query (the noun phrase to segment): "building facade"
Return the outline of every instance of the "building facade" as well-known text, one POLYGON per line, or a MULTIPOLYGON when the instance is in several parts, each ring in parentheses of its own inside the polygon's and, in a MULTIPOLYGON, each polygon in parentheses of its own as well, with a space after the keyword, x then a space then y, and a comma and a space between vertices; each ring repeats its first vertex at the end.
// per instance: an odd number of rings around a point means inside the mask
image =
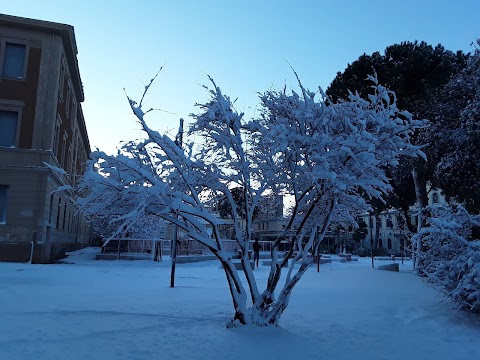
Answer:
MULTIPOLYGON (((370 214, 362 214, 361 219, 367 226, 367 233, 365 239, 361 242, 364 248, 371 248, 371 240, 376 248, 383 248, 393 254, 401 254, 404 248, 406 238, 405 233, 406 227, 403 213, 395 209, 391 209, 381 213, 378 217, 370 214), (378 226, 378 240, 375 244, 375 239, 378 226)), ((446 204, 446 200, 439 189, 434 189, 428 188, 428 205, 433 206, 442 205, 446 204)), ((416 226, 418 219, 418 207, 416 204, 411 210, 409 216, 410 216, 412 225, 416 226)))
POLYGON ((90 146, 81 105, 84 100, 84 94, 78 66, 76 41, 73 26, 0 14, 0 261, 21 261, 48 262, 62 256, 65 250, 87 246, 92 236, 90 224, 78 212, 72 201, 72 194, 66 191, 56 191, 60 186, 74 185, 84 170, 84 165, 90 154, 90 146), (64 170, 59 172, 56 168, 64 170))

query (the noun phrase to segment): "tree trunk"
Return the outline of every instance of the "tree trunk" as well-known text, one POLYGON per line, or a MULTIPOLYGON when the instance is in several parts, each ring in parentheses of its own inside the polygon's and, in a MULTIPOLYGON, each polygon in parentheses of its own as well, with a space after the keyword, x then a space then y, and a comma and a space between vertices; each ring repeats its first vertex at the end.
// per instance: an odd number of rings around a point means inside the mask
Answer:
POLYGON ((177 250, 178 244, 177 246, 178 240, 178 228, 175 224, 171 250, 171 276, 170 287, 174 288, 175 284, 175 272, 176 264, 177 250))
POLYGON ((318 246, 316 259, 317 265, 317 272, 321 271, 320 270, 320 260, 321 258, 320 249, 318 246))
POLYGON ((422 209, 428 205, 427 186, 422 164, 418 161, 413 161, 412 168, 412 174, 414 182, 417 202, 422 209))
POLYGON ((372 269, 374 269, 374 265, 373 244, 374 244, 373 239, 373 230, 372 213, 369 212, 369 221, 368 225, 370 241, 370 251, 371 259, 372 269))
MULTIPOLYGON (((417 201, 420 208, 417 224, 417 234, 422 229, 424 220, 422 214, 423 210, 428 204, 428 199, 426 187, 426 182, 424 174, 422 170, 422 165, 419 160, 414 161, 412 163, 412 174, 414 182, 417 201)), ((413 270, 417 271, 420 258, 419 256, 421 249, 421 242, 417 236, 417 240, 415 244, 412 244, 413 250, 413 270)))
POLYGON ((380 214, 375 214, 375 248, 379 248, 379 238, 381 223, 380 214))
POLYGON ((403 207, 402 209, 405 219, 405 225, 410 233, 414 233, 417 231, 412 223, 411 218, 409 212, 409 208, 407 207, 403 207))

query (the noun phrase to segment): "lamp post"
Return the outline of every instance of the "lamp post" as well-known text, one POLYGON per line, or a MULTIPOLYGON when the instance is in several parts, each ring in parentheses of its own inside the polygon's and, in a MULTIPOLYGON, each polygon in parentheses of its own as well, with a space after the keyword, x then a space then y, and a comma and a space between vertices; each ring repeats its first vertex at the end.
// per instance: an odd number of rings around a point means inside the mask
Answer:
MULTIPOLYGON (((176 261, 177 253, 178 231, 178 227, 175 223, 174 228, 173 239, 171 245, 171 276, 170 287, 174 288, 175 280, 175 275, 176 261)), ((175 144, 181 149, 183 144, 183 131, 184 121, 181 117, 180 122, 179 130, 175 140, 175 144)), ((180 218, 176 214, 177 219, 180 218)))
POLYGON ((369 211, 369 227, 370 239, 371 255, 372 269, 374 269, 374 264, 373 247, 373 238, 372 234, 373 230, 372 223, 372 211, 369 211))
MULTIPOLYGON (((317 265, 317 272, 321 271, 320 270, 320 260, 321 256, 320 251, 320 247, 318 243, 317 245, 317 251, 316 255, 317 265)), ((318 240, 318 230, 320 229, 315 229, 316 233, 315 234, 315 242, 319 241, 318 240)))

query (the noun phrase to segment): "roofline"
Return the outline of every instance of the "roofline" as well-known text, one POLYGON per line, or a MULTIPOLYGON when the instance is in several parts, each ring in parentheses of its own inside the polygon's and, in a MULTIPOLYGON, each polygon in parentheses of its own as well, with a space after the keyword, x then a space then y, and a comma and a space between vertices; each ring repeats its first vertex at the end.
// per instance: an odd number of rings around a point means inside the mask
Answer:
POLYGON ((73 26, 65 24, 41 20, 34 19, 2 14, 0 14, 0 25, 13 26, 32 30, 58 33, 62 38, 63 43, 67 59, 67 63, 72 74, 72 80, 75 92, 80 103, 84 101, 84 96, 83 87, 80 75, 77 57, 78 52, 77 47, 74 30, 73 26))

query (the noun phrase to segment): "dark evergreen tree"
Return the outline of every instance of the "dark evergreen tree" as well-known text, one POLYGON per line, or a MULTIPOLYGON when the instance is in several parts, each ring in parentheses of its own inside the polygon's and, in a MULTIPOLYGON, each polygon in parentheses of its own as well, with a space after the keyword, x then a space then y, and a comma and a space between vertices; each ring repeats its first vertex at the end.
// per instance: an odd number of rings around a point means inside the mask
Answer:
MULTIPOLYGON (((424 42, 415 41, 392 45, 386 48, 384 54, 376 52, 371 55, 362 54, 358 60, 348 65, 343 73, 338 73, 326 92, 330 99, 334 101, 347 98, 349 90, 353 92, 357 91, 362 97, 367 97, 372 90, 367 79, 368 75, 376 72, 380 83, 394 91, 398 99, 399 108, 407 110, 413 114, 415 118, 427 119, 434 125, 438 119, 438 99, 443 88, 452 76, 460 71, 465 66, 468 56, 459 51, 455 53, 444 49, 441 44, 434 47, 424 42)), ((428 160, 428 164, 419 159, 412 162, 411 159, 403 160, 400 167, 389 173, 393 190, 391 196, 386 200, 389 206, 400 208, 407 216, 408 209, 415 201, 415 186, 411 172, 414 165, 418 175, 421 203, 426 206, 427 200, 426 182, 431 181, 440 157, 445 152, 442 142, 432 142, 425 150, 428 160)), ((415 140, 417 144, 426 143, 429 137, 430 132, 418 132, 415 140)), ((413 226, 407 221, 408 228, 413 231, 413 226)))
MULTIPOLYGON (((237 212, 241 219, 245 218, 245 211, 242 205, 244 202, 244 192, 242 187, 237 187, 232 189, 231 193, 234 201, 237 208, 237 212)), ((227 198, 225 197, 218 200, 218 212, 221 218, 231 218, 232 210, 231 204, 227 198)))
POLYGON ((417 118, 426 118, 433 122, 433 114, 432 101, 438 94, 451 77, 464 67, 468 56, 459 51, 456 53, 446 50, 439 44, 435 48, 424 42, 415 41, 392 45, 387 47, 383 55, 378 52, 369 55, 363 54, 358 60, 348 65, 343 74, 339 72, 326 91, 334 102, 340 98, 347 99, 348 90, 353 92, 358 91, 363 98, 372 93, 371 84, 366 78, 375 71, 377 74, 379 82, 395 92, 398 99, 398 107, 409 111, 417 118))
MULTIPOLYGON (((237 187, 232 189, 231 193, 236 206, 237 213, 241 219, 245 219, 245 211, 244 202, 245 196, 243 187, 237 187)), ((221 218, 231 218, 232 211, 230 201, 225 197, 221 197, 223 198, 217 199, 217 206, 218 212, 221 218)), ((257 217, 260 209, 257 206, 254 211, 253 217, 254 221, 257 217)))
MULTIPOLYGON (((476 214, 480 213, 480 82, 480 50, 478 47, 469 60, 466 67, 445 86, 442 92, 437 105, 439 115, 436 122, 432 127, 429 141, 441 143, 442 147, 435 155, 438 159, 433 179, 436 186, 442 189, 446 196, 464 204, 469 211, 476 214)), ((477 44, 480 46, 480 39, 477 44)))
POLYGON ((360 241, 364 240, 368 233, 367 227, 368 228, 367 224, 362 220, 358 222, 358 228, 356 229, 355 230, 352 235, 352 240, 356 242, 356 243, 360 243, 360 241))

